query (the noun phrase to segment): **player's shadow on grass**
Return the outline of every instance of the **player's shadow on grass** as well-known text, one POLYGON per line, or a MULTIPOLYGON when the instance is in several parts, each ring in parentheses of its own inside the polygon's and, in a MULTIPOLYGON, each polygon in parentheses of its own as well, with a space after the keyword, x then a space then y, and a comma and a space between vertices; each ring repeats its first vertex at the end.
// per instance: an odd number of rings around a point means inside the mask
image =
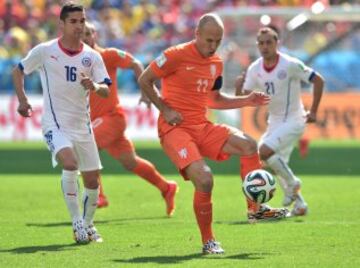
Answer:
MULTIPOLYGON (((96 220, 95 223, 97 225, 107 224, 110 223, 121 224, 125 224, 126 222, 139 221, 147 221, 163 219, 167 219, 170 217, 164 216, 160 216, 158 217, 153 217, 125 218, 116 219, 102 220, 96 220)), ((27 228, 28 227, 54 227, 71 226, 71 222, 55 222, 51 223, 26 223, 27 228)))
POLYGON ((214 221, 214 224, 221 224, 236 225, 247 225, 250 223, 246 220, 242 221, 214 221))
POLYGON ((219 259, 224 260, 222 259, 245 260, 253 260, 264 259, 266 255, 270 255, 270 253, 243 253, 229 256, 225 254, 226 255, 204 255, 200 253, 196 253, 198 254, 193 254, 181 256, 159 256, 143 257, 139 257, 128 259, 114 259, 113 262, 120 263, 133 263, 131 264, 140 263, 146 263, 169 264, 177 264, 181 263, 195 259, 219 259))
POLYGON ((57 227, 66 226, 70 226, 72 225, 71 222, 55 222, 53 223, 26 223, 26 226, 29 227, 57 227))
MULTIPOLYGON (((248 220, 244 220, 242 221, 214 221, 214 224, 220 224, 237 225, 252 225, 248 220)), ((262 224, 279 223, 286 221, 287 221, 291 218, 283 218, 279 219, 273 219, 263 220, 256 223, 262 224)))
POLYGON ((72 250, 73 247, 78 247, 79 245, 75 243, 71 243, 73 244, 62 244, 64 245, 58 244, 54 245, 36 246, 21 247, 9 249, 0 249, 0 253, 4 253, 23 254, 28 254, 40 252, 55 252, 67 250, 72 250))

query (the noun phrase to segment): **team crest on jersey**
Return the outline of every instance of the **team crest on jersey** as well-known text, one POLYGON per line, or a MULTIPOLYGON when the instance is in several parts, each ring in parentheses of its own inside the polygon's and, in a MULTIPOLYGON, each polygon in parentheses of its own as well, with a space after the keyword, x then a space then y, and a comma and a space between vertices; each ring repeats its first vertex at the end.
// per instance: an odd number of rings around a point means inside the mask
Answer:
POLYGON ((90 58, 89 57, 86 57, 82 58, 82 65, 85 67, 90 67, 92 63, 90 58))
POLYGON ((215 64, 211 64, 210 67, 210 72, 212 77, 215 77, 216 73, 216 65, 215 64))
POLYGON ((167 59, 164 53, 162 53, 162 54, 158 56, 155 60, 156 63, 159 68, 160 68, 166 63, 167 59))
POLYGON ((286 79, 287 75, 286 71, 284 70, 280 70, 277 74, 277 76, 279 80, 283 80, 286 79))

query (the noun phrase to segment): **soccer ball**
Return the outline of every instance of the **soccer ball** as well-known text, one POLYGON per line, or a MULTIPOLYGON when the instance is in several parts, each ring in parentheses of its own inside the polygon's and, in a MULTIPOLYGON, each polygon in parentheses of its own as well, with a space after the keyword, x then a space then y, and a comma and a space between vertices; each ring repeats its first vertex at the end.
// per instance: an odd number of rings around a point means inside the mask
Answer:
POLYGON ((261 169, 257 169, 252 171, 247 174, 243 182, 243 191, 246 197, 253 201, 257 202, 259 204, 264 203, 270 200, 273 196, 274 192, 276 189, 276 185, 274 177, 270 173, 265 170, 261 169))

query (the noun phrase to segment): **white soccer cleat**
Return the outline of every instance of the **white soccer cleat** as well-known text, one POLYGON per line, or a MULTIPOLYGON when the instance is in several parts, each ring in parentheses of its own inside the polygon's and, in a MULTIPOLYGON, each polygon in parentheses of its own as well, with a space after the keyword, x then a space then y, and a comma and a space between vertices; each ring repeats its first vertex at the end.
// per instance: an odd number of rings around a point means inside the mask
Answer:
POLYGON ((297 179, 290 185, 288 184, 286 189, 285 190, 285 195, 283 201, 283 205, 285 206, 289 206, 294 202, 297 197, 301 187, 301 181, 298 179, 297 179))
POLYGON ((73 234, 75 242, 79 244, 86 244, 90 242, 88 234, 83 225, 83 221, 82 220, 78 220, 78 221, 73 222, 73 234))
POLYGON ((98 243, 102 243, 103 241, 102 237, 101 236, 98 232, 94 225, 90 225, 86 228, 85 229, 86 231, 90 241, 96 242, 98 243))
POLYGON ((295 203, 294 207, 291 212, 291 215, 294 216, 303 216, 307 215, 308 211, 308 207, 306 203, 295 203))
POLYGON ((214 240, 210 240, 206 243, 205 243, 202 249, 203 254, 224 254, 225 252, 221 247, 219 242, 218 242, 214 240))

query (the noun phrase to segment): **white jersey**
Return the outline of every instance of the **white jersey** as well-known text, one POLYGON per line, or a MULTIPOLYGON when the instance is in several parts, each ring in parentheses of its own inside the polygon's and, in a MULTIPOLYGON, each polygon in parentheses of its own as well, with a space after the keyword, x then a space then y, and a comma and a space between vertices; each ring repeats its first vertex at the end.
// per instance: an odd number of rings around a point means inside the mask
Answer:
POLYGON ((273 121, 285 121, 289 118, 297 117, 298 118, 303 117, 305 113, 301 98, 301 81, 309 83, 315 74, 314 71, 299 60, 282 53, 279 53, 279 60, 275 67, 269 71, 265 70, 262 57, 258 59, 250 65, 247 72, 243 88, 246 90, 255 90, 264 92, 270 96, 271 98, 269 105, 269 123, 273 121))
POLYGON ((26 75, 38 69, 40 74, 43 91, 44 105, 44 109, 42 119, 42 125, 44 134, 49 129, 56 127, 74 139, 82 139, 92 133, 89 112, 89 104, 88 99, 89 91, 84 89, 80 82, 82 77, 81 73, 91 78, 94 82, 101 83, 111 83, 100 54, 85 44, 83 44, 82 50, 76 54, 70 55, 60 46, 59 39, 55 39, 48 42, 42 43, 33 48, 24 59, 20 62, 19 66, 26 75))

